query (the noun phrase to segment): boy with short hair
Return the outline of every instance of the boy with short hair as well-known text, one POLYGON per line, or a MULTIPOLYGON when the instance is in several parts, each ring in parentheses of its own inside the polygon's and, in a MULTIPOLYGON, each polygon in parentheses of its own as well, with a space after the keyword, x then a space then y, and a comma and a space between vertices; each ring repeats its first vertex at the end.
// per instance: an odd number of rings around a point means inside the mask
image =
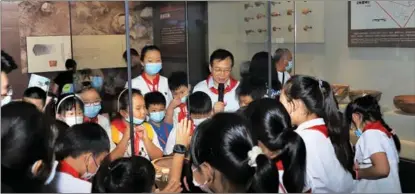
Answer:
POLYGON ((168 123, 164 122, 166 110, 166 100, 163 94, 157 91, 147 93, 144 97, 146 109, 147 109, 149 116, 149 122, 156 133, 158 137, 158 140, 162 149, 163 150, 164 150, 170 133, 172 131, 173 125, 168 123))
POLYGON ((251 102, 262 98, 266 96, 267 94, 267 89, 266 85, 259 82, 254 81, 253 79, 247 78, 242 80, 240 84, 236 90, 236 92, 239 102, 240 107, 244 107, 249 105, 251 102))
POLYGON ((190 92, 190 86, 189 86, 186 73, 181 71, 177 71, 179 72, 173 72, 168 79, 169 89, 171 90, 173 97, 173 99, 168 106, 166 112, 166 117, 165 122, 168 123, 173 124, 173 126, 176 126, 181 120, 187 116, 187 106, 186 101, 188 96, 190 92))
MULTIPOLYGON (((194 93, 193 93, 188 97, 189 109, 190 117, 193 122, 194 127, 193 130, 201 123, 205 120, 209 118, 213 115, 213 108, 211 99, 208 94, 207 94, 203 92, 199 91, 194 93)), ((169 155, 173 153, 173 151, 176 139, 176 128, 173 128, 173 129, 167 141, 166 148, 165 146, 164 153, 165 155, 169 155)))
POLYGON ((30 103, 35 105, 38 109, 39 110, 43 112, 43 109, 45 105, 46 101, 46 92, 42 89, 38 87, 28 87, 24 92, 23 97, 23 101, 30 103))

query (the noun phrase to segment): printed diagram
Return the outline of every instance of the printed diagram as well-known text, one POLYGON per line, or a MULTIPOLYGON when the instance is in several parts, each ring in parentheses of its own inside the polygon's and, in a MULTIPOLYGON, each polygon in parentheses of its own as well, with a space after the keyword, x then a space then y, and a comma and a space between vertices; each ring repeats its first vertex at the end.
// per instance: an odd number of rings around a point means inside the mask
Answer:
POLYGON ((351 30, 364 29, 374 29, 397 28, 415 28, 415 1, 352 1, 351 4, 351 30))

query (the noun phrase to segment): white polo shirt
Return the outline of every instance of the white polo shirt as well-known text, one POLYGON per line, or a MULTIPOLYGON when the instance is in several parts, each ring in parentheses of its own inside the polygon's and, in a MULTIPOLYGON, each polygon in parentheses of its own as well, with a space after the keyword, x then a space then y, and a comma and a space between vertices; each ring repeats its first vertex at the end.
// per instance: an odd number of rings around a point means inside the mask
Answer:
POLYGON ((59 193, 91 193, 92 185, 90 182, 76 178, 66 173, 60 172, 56 172, 56 174, 55 179, 54 177, 56 190, 59 193))
MULTIPOLYGON (((139 75, 139 76, 133 79, 132 80, 132 88, 140 90, 143 96, 148 93, 152 91, 153 88, 151 84, 147 84, 142 75, 139 75)), ((168 106, 169 105, 171 100, 172 100, 172 95, 168 85, 168 79, 165 77, 160 75, 159 82, 157 86, 156 85, 157 91, 158 91, 162 93, 165 96, 166 100, 166 106, 168 106)), ((128 88, 128 80, 125 85, 125 88, 128 88)))
POLYGON ((116 146, 114 142, 112 141, 111 136, 111 127, 110 122, 108 118, 102 115, 97 115, 98 123, 105 131, 107 133, 110 143, 110 151, 114 150, 116 146))
POLYGON ((354 181, 351 174, 342 167, 336 156, 331 140, 327 136, 313 127, 318 126, 325 125, 323 118, 318 118, 300 124, 295 131, 302 137, 306 147, 306 155, 307 165, 306 163, 307 178, 313 193, 352 193, 354 186, 354 181))
POLYGON ((386 154, 389 162, 390 168, 390 172, 388 177, 376 180, 372 180, 362 179, 356 181, 356 188, 354 192, 359 193, 400 193, 402 192, 400 183, 398 167, 399 163, 399 154, 397 151, 394 141, 392 137, 388 137, 386 133, 376 129, 366 129, 359 138, 355 146, 356 150, 355 159, 358 163, 360 168, 368 168, 372 166, 372 163, 370 158, 373 154, 382 152, 386 154))
MULTIPOLYGON (((238 110, 239 108, 239 102, 235 91, 239 84, 239 81, 235 80, 236 83, 233 85, 229 79, 225 85, 225 91, 229 86, 229 91, 224 93, 225 112, 234 112, 238 110)), ((212 107, 218 100, 218 94, 213 93, 210 88, 215 88, 213 79, 210 75, 209 78, 198 83, 194 88, 193 93, 199 91, 201 91, 207 94, 208 94, 211 99, 212 103, 212 107)))

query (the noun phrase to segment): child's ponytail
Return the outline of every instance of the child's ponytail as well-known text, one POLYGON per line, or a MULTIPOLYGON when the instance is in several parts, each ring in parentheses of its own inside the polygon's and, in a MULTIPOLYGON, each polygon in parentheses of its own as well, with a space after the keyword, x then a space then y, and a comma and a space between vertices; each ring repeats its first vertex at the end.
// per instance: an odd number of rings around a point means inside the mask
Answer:
POLYGON ((275 164, 272 160, 268 159, 266 155, 262 154, 260 154, 256 157, 255 162, 256 166, 253 168, 255 168, 255 172, 252 178, 252 182, 249 189, 248 188, 248 192, 259 193, 278 193, 279 177, 278 171, 275 164))

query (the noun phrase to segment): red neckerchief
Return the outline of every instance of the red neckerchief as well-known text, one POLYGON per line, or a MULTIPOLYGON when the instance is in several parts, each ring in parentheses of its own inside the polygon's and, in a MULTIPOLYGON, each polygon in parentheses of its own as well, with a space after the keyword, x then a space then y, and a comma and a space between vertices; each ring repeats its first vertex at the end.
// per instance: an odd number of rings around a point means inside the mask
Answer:
MULTIPOLYGON (((231 77, 230 78, 230 84, 227 86, 226 87, 224 91, 224 94, 226 94, 226 93, 231 91, 237 84, 237 80, 236 80, 231 77)), ((218 95, 218 91, 217 88, 213 87, 209 87, 210 91, 217 95, 218 95)), ((208 88, 209 86, 209 80, 210 80, 212 76, 210 74, 209 76, 206 80, 208 88)))
POLYGON ((179 105, 180 111, 178 117, 178 121, 179 123, 182 119, 186 118, 187 114, 186 105, 187 104, 183 103, 179 105))
MULTIPOLYGON (((115 126, 118 131, 124 134, 125 130, 127 129, 127 125, 125 123, 122 119, 116 119, 111 122, 111 125, 115 126)), ((140 152, 139 148, 139 144, 140 140, 139 137, 139 133, 137 132, 135 133, 134 134, 134 155, 139 156, 139 152, 140 152)))
POLYGON ((86 122, 98 123, 98 117, 91 118, 84 116, 84 117, 83 121, 86 122))
POLYGON ((375 121, 377 122, 371 122, 367 124, 366 125, 363 129, 362 132, 364 132, 368 130, 378 130, 384 133, 388 136, 388 138, 392 137, 393 134, 386 129, 381 123, 380 121, 375 121))
POLYGON ((308 130, 315 130, 321 132, 324 136, 328 138, 328 130, 326 126, 327 125, 322 124, 324 125, 319 125, 308 127, 308 130))
POLYGON ((151 81, 147 78, 145 73, 143 73, 142 76, 150 92, 158 91, 158 87, 160 78, 160 76, 158 73, 155 78, 151 81), (152 88, 149 87, 152 86, 152 88))
MULTIPOLYGON (((285 171, 284 170, 283 164, 281 160, 280 160, 278 161, 277 161, 275 165, 276 165, 277 169, 277 170, 281 171, 285 171)), ((285 188, 283 184, 281 183, 279 183, 279 187, 283 194, 284 193, 288 193, 285 188)))
POLYGON ((59 164, 58 171, 61 172, 68 174, 74 177, 75 178, 81 179, 83 180, 85 179, 82 179, 79 173, 70 165, 65 161, 63 159, 59 164))

